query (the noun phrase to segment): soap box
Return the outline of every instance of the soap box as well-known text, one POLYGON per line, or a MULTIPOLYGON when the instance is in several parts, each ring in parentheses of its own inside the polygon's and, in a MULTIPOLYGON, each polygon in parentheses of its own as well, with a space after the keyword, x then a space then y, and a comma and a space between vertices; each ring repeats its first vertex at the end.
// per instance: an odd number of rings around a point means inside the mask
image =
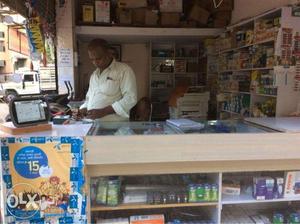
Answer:
POLYGON ((286 172, 285 175, 285 179, 284 196, 285 198, 294 197, 300 196, 300 171, 293 171, 291 172, 286 172))
POLYGON ((164 224, 164 215, 144 215, 140 216, 131 216, 130 219, 130 224, 164 224))

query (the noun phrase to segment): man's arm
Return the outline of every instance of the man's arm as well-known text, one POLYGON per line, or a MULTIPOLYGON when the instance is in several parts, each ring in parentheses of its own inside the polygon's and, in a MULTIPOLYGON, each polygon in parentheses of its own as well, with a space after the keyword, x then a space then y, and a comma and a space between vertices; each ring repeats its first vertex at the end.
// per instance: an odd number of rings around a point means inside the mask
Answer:
POLYGON ((87 118, 92 119, 94 119, 101 118, 110 114, 115 114, 115 112, 112 106, 107 106, 107 107, 100 109, 94 109, 87 111, 87 118))

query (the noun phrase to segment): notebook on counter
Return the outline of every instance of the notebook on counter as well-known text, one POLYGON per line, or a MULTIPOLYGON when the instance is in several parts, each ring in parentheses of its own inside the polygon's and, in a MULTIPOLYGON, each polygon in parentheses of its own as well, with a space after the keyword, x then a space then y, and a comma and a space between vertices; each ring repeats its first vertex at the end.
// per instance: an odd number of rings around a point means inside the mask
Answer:
POLYGON ((167 124, 172 125, 182 130, 199 130, 204 128, 205 126, 204 124, 197 122, 194 121, 189 119, 169 119, 165 122, 167 122, 167 124))

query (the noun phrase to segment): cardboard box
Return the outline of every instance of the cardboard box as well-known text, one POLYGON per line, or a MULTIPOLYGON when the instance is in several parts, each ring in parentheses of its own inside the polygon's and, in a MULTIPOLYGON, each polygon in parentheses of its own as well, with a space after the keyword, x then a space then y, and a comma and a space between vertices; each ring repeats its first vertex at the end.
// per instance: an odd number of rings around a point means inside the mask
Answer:
POLYGON ((161 13, 161 15, 160 22, 162 26, 171 26, 169 27, 179 26, 180 22, 180 13, 161 13))
POLYGON ((132 24, 135 25, 143 25, 145 24, 145 20, 146 10, 148 9, 144 8, 134 8, 136 9, 132 9, 132 24))
POLYGON ((232 21, 231 20, 232 11, 217 11, 213 13, 213 18, 219 20, 224 20, 228 22, 232 21))
POLYGON ((210 13, 206 10, 200 7, 199 5, 195 4, 192 8, 189 15, 189 19, 192 20, 199 22, 199 23, 204 25, 207 24, 209 16, 210 16, 210 13))
POLYGON ((130 224, 162 224, 166 223, 164 221, 164 215, 145 215, 141 216, 131 216, 130 219, 130 224))
POLYGON ((216 9, 214 4, 212 4, 212 11, 225 11, 229 10, 229 11, 233 10, 234 6, 234 1, 232 0, 222 0, 224 1, 220 4, 219 8, 218 6, 216 9))
POLYGON ((197 22, 195 21, 181 21, 180 23, 180 27, 185 27, 189 28, 193 27, 197 27, 197 22))
POLYGON ((240 194, 241 189, 240 188, 240 184, 238 183, 233 183, 227 184, 223 183, 222 188, 222 194, 227 195, 232 195, 239 196, 240 194))
POLYGON ((132 23, 132 10, 130 9, 125 9, 119 8, 116 10, 117 20, 118 18, 118 23, 124 25, 131 25, 132 23))
POLYGON ((95 1, 95 20, 96 22, 105 23, 110 23, 110 1, 95 1))
POLYGON ((145 15, 145 25, 150 26, 156 26, 158 23, 159 18, 158 13, 157 11, 150 10, 146 10, 145 15))
POLYGON ((147 7, 147 0, 118 0, 118 4, 119 8, 128 8, 126 9, 140 8, 147 7))
POLYGON ((94 7, 91 5, 82 5, 82 21, 85 22, 94 22, 94 7))
POLYGON ((183 0, 159 0, 159 6, 160 12, 176 12, 181 13, 183 10, 183 0))
POLYGON ((206 11, 210 11, 213 7, 213 1, 211 0, 198 0, 196 3, 202 8, 208 10, 206 11))
POLYGON ((291 172, 286 172, 285 175, 285 183, 284 194, 284 198, 297 197, 299 197, 300 195, 300 171, 295 171, 291 172))
POLYGON ((97 224, 129 224, 129 222, 127 218, 116 218, 114 219, 99 219, 97 220, 97 224))

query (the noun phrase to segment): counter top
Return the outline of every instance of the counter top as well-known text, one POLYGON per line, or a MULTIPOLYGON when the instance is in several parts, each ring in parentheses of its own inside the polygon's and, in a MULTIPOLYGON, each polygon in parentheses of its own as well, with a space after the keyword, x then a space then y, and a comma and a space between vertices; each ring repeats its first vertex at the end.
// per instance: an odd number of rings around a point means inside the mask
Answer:
POLYGON ((203 126, 203 128, 190 128, 192 129, 186 128, 183 130, 165 122, 105 122, 95 121, 91 129, 88 134, 90 136, 107 136, 111 135, 118 136, 145 135, 161 135, 184 134, 192 133, 195 134, 220 133, 258 133, 271 132, 265 128, 257 127, 246 123, 241 120, 227 120, 221 121, 213 120, 211 121, 199 121, 203 126))
POLYGON ((137 135, 131 136, 86 136, 86 163, 89 168, 89 175, 93 176, 98 173, 105 175, 136 175, 143 174, 182 173, 205 172, 224 172, 282 170, 293 170, 300 169, 300 152, 299 148, 300 142, 300 134, 294 133, 257 133, 243 134, 199 134, 177 135, 153 135, 141 136, 137 135))
MULTIPOLYGON (((86 136, 92 125, 91 123, 89 124, 75 123, 77 124, 59 125, 52 125, 52 130, 47 131, 35 132, 24 134, 20 135, 24 137, 31 136, 37 137, 40 136, 76 136, 80 137, 82 136, 86 136)), ((10 134, 3 132, 0 131, 0 136, 2 137, 6 137, 10 136, 10 134)))
POLYGON ((246 118, 245 120, 250 123, 258 125, 282 132, 299 133, 300 131, 300 118, 298 117, 277 117, 273 118, 246 118))

